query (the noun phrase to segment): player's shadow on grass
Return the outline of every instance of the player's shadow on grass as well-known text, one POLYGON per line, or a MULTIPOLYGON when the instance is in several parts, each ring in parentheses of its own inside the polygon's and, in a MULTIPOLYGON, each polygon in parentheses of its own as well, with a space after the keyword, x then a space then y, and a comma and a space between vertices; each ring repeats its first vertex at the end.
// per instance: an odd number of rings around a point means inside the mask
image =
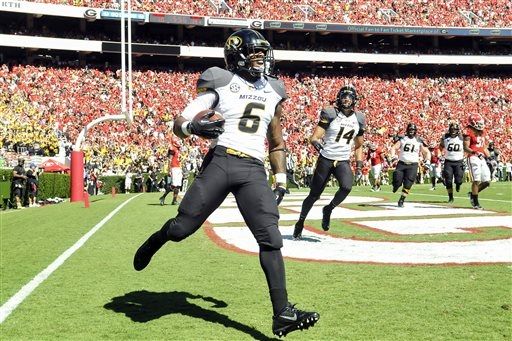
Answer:
POLYGON ((449 202, 446 200, 426 200, 424 201, 420 201, 417 203, 422 204, 420 203, 427 204, 446 204, 449 202))
POLYGON ((298 242, 310 242, 314 243, 321 242, 321 241, 319 238, 307 236, 301 236, 303 237, 299 240, 295 240, 293 236, 291 235, 282 235, 282 238, 285 240, 290 240, 298 242))
POLYGON ((233 320, 227 316, 216 311, 203 308, 188 301, 190 300, 199 299, 212 304, 212 308, 222 308, 227 307, 227 303, 217 299, 200 295, 194 295, 187 292, 151 292, 143 290, 130 292, 122 296, 112 298, 110 302, 104 305, 104 308, 115 312, 124 314, 135 322, 145 323, 159 318, 166 315, 175 314, 185 315, 201 319, 208 322, 217 323, 229 328, 233 328, 247 334, 257 340, 273 340, 257 330, 249 326, 233 320))

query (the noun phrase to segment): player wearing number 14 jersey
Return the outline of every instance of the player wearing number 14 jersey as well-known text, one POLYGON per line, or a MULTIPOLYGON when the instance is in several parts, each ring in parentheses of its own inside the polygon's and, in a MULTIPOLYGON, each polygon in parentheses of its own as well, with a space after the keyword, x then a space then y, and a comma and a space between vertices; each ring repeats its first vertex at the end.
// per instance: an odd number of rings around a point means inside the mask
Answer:
POLYGON ((311 143, 320 154, 316 166, 310 187, 310 192, 303 202, 299 219, 295 226, 293 235, 294 239, 302 238, 302 232, 305 220, 314 203, 319 199, 332 173, 340 186, 334 197, 328 205, 323 207, 322 229, 326 231, 330 228, 330 217, 332 210, 340 204, 347 197, 351 190, 354 176, 350 163, 350 157, 354 146, 356 165, 356 177, 362 175, 363 157, 362 145, 365 128, 365 115, 354 110, 357 99, 357 94, 354 86, 343 86, 338 93, 335 106, 322 109, 319 122, 310 139, 311 143))

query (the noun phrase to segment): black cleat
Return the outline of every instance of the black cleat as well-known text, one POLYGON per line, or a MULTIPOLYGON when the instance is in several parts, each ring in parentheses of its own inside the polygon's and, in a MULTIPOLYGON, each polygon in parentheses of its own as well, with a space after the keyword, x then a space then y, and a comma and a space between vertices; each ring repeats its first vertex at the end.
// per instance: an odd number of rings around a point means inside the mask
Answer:
POLYGON ((136 253, 134 257, 133 264, 135 270, 140 271, 144 269, 150 262, 152 257, 165 243, 160 236, 161 231, 157 231, 150 236, 139 248, 136 253))
POLYGON ((322 210, 323 214, 322 221, 322 228, 324 231, 328 231, 330 227, 330 217, 332 212, 333 211, 329 209, 328 206, 324 206, 322 210))
POLYGON ((471 192, 468 192, 468 195, 470 200, 470 204, 473 208, 474 207, 476 206, 471 192))
POLYGON ((454 203, 454 198, 449 198, 448 201, 448 203, 451 203, 449 204, 454 203))
POLYGON ((403 208, 404 206, 404 199, 400 198, 398 202, 398 207, 403 208))
POLYGON ((163 206, 165 203, 165 199, 163 198, 159 198, 160 205, 163 206))
POLYGON ((479 210, 483 210, 483 209, 478 203, 477 205, 473 205, 473 209, 479 210))
POLYGON ((295 226, 293 234, 293 238, 296 240, 302 239, 302 233, 304 226, 304 221, 300 220, 299 219, 295 226))
POLYGON ((307 329, 312 326, 318 321, 320 317, 318 313, 314 312, 308 312, 299 310, 295 308, 295 305, 288 304, 280 313, 279 315, 273 317, 273 324, 272 329, 274 334, 279 337, 284 337, 289 333, 296 330, 300 330, 307 329))

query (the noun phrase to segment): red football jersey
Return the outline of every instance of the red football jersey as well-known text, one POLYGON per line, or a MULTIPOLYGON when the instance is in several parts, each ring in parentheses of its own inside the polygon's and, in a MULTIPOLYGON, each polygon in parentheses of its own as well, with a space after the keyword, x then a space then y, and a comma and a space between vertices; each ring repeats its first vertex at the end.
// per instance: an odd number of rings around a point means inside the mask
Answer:
POLYGON ((369 159, 371 163, 372 167, 373 166, 384 163, 383 162, 383 152, 381 148, 380 147, 373 151, 369 150, 368 153, 367 159, 369 159))
POLYGON ((466 132, 465 136, 469 137, 469 142, 470 140, 469 147, 471 149, 477 153, 484 153, 485 143, 485 138, 482 133, 482 135, 476 135, 473 130, 468 128, 466 132))
POLYGON ((436 164, 440 163, 440 158, 439 160, 440 152, 440 151, 438 147, 435 147, 430 149, 431 155, 431 161, 430 159, 431 164, 436 164))
POLYGON ((171 148, 172 157, 170 163, 170 167, 173 168, 180 168, 181 166, 179 158, 179 153, 180 153, 179 149, 172 145, 171 148))

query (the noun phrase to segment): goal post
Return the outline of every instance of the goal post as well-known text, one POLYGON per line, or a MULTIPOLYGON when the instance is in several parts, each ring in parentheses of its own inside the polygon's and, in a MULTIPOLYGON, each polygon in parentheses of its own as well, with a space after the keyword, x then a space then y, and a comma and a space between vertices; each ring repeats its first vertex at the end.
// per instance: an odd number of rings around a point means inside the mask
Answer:
POLYGON ((108 115, 97 118, 88 123, 81 131, 74 145, 71 153, 70 202, 84 201, 84 153, 82 149, 82 144, 86 137, 87 133, 93 126, 106 121, 126 121, 129 127, 133 121, 133 102, 132 79, 132 44, 131 33, 131 0, 120 0, 121 24, 120 22, 121 36, 121 114, 113 115, 108 115), (126 42, 126 35, 125 18, 128 26, 128 38, 126 42), (128 87, 125 79, 128 72, 128 87), (126 65, 126 58, 128 54, 128 65, 126 65), (127 3, 127 13, 124 11, 127 3), (128 47, 128 53, 126 53, 126 44, 128 47), (127 87, 128 89, 128 97, 127 94, 127 87))

